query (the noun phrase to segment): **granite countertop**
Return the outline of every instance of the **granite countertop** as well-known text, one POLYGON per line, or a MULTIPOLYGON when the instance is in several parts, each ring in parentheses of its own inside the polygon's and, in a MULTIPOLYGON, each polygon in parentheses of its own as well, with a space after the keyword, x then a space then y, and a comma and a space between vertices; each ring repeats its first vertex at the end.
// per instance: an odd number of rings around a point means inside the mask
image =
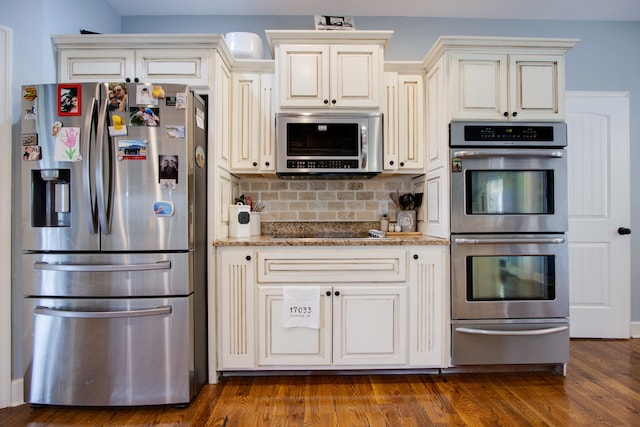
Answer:
POLYGON ((448 245, 450 240, 425 236, 404 236, 379 238, 357 237, 278 237, 266 235, 260 236, 253 236, 246 238, 226 238, 215 240, 213 246, 374 246, 397 245, 448 245))
POLYGON ((262 235, 242 238, 223 238, 213 241, 213 246, 380 246, 403 245, 449 245, 449 240, 416 234, 410 234, 388 235, 383 238, 368 237, 368 230, 379 228, 379 222, 347 222, 343 223, 331 222, 262 222, 261 227, 262 235))

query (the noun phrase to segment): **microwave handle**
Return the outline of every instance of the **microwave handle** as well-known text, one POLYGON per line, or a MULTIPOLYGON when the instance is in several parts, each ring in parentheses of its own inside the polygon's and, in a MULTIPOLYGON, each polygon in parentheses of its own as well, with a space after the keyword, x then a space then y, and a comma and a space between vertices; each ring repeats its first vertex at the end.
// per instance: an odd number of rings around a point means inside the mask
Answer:
POLYGON ((563 158, 565 153, 561 150, 555 150, 545 151, 522 149, 494 149, 490 150, 469 150, 453 151, 453 157, 465 158, 476 157, 474 158, 495 157, 517 157, 540 158, 563 158))
POLYGON ((361 169, 366 169, 367 167, 368 143, 368 129, 366 125, 362 125, 360 129, 361 135, 361 169))

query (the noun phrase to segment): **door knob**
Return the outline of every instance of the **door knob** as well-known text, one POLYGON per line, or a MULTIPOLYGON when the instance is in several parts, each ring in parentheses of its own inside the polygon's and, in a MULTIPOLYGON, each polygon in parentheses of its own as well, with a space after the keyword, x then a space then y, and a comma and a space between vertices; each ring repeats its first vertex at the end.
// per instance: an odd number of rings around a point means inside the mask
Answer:
POLYGON ((627 235, 631 234, 631 229, 629 228, 623 227, 619 227, 618 230, 617 229, 619 235, 627 235))

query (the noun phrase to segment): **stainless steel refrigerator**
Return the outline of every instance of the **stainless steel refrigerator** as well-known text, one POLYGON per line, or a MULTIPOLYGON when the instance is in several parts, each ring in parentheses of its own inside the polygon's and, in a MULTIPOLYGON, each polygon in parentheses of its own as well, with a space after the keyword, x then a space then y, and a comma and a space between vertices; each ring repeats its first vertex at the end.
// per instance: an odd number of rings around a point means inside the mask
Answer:
POLYGON ((166 84, 84 83, 22 86, 21 166, 22 222, 22 268, 24 303, 24 369, 25 401, 34 404, 104 406, 168 404, 187 405, 207 380, 206 281, 206 103, 185 85, 166 84))

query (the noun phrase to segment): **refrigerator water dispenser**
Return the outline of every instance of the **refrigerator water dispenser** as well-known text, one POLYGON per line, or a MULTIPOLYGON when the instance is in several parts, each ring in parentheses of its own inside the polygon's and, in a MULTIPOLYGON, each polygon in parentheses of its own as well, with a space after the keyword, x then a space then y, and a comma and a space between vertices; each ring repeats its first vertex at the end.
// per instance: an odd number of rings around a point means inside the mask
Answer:
POLYGON ((70 169, 46 169, 44 170, 32 170, 31 179, 31 187, 32 191, 31 198, 31 225, 34 227, 71 227, 70 186, 70 169))

